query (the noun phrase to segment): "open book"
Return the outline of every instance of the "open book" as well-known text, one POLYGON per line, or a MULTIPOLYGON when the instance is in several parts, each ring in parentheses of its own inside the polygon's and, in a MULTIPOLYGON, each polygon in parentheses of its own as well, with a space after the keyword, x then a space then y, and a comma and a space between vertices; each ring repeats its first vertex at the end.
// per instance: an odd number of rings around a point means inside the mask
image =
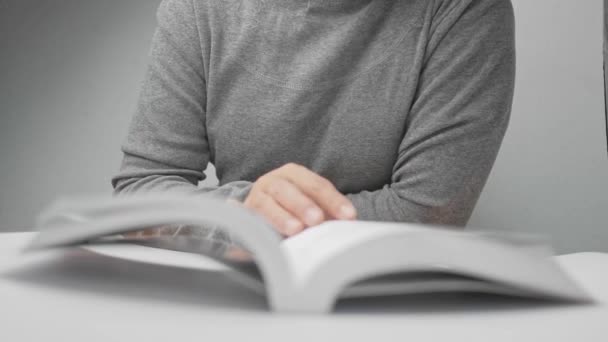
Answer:
POLYGON ((230 273, 235 280, 267 297, 270 307, 275 311, 330 312, 337 299, 349 297, 382 296, 423 292, 468 291, 553 300, 583 302, 590 301, 588 295, 566 276, 552 259, 550 250, 534 239, 496 234, 464 232, 446 228, 412 224, 352 221, 331 221, 307 229, 294 237, 283 239, 263 218, 240 206, 212 199, 189 196, 163 195, 142 195, 122 198, 98 198, 57 202, 40 215, 39 224, 41 231, 30 244, 29 250, 108 243, 136 243, 150 246, 151 251, 163 248, 183 252, 202 254, 221 262, 235 271, 230 273), (128 233, 152 227, 187 225, 191 234, 167 234, 149 238, 130 239, 128 233), (225 248, 217 248, 217 243, 201 237, 193 227, 221 229, 237 242, 225 248))

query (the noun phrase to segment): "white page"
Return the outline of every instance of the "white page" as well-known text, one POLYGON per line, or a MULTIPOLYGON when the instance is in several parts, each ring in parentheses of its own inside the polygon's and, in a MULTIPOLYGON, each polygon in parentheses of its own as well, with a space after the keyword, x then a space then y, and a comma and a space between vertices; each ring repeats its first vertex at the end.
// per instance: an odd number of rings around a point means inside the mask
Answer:
POLYGON ((98 254, 114 258, 124 259, 129 261, 166 266, 208 271, 227 271, 231 268, 207 256, 198 254, 163 249, 132 244, 102 244, 100 245, 82 245, 83 248, 98 254))
POLYGON ((291 265, 294 276, 299 283, 306 278, 318 267, 335 256, 359 244, 394 234, 415 233, 430 234, 434 228, 394 223, 355 221, 330 221, 310 228, 297 235, 283 241, 281 246, 291 265))
MULTIPOLYGON (((566 277, 555 264, 550 262, 548 250, 534 245, 533 241, 526 241, 522 239, 502 239, 500 235, 484 234, 476 234, 438 227, 412 224, 376 222, 346 221, 333 221, 309 229, 297 236, 283 241, 281 248, 287 257, 297 286, 306 286, 318 269, 347 251, 375 240, 385 241, 392 249, 387 250, 386 254, 398 258, 384 261, 392 264, 415 265, 419 271, 421 266, 430 271, 446 272, 495 281, 504 285, 515 286, 531 293, 578 300, 587 300, 588 296, 566 277), (403 247, 396 251, 394 241, 400 241, 403 247)), ((353 268, 359 269, 370 261, 369 257, 378 262, 379 253, 385 254, 382 250, 377 250, 373 255, 365 256, 361 255, 353 261, 353 268)), ((345 268, 335 272, 348 272, 345 268)))

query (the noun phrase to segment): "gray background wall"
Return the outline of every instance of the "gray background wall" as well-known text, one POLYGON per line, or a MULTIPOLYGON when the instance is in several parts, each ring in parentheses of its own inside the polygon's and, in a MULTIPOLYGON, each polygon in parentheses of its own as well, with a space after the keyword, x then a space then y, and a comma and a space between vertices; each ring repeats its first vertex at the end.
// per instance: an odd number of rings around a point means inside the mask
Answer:
MULTIPOLYGON (((55 0, 51 2, 39 0, 0 0, 0 231, 31 230, 36 213, 56 196, 83 193, 106 193, 110 191, 109 179, 118 167, 120 159, 119 147, 134 109, 146 62, 147 51, 155 22, 154 14, 159 1, 141 0, 55 0)), ((512 122, 495 167, 469 226, 495 229, 542 232, 552 238, 558 252, 590 250, 608 251, 608 162, 604 129, 602 67, 602 1, 540 0, 513 0, 516 11, 518 48, 518 77, 512 122)))

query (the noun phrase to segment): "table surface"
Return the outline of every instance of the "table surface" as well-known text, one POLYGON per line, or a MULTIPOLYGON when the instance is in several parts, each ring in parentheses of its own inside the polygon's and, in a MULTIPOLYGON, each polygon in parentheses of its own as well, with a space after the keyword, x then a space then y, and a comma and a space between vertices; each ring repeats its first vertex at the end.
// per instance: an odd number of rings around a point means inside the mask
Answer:
POLYGON ((608 254, 594 253, 580 253, 556 257, 558 261, 571 276, 598 301, 593 305, 570 305, 508 300, 500 297, 465 295, 406 296, 340 302, 332 315, 275 314, 268 311, 264 298, 249 292, 229 280, 218 270, 191 271, 164 266, 122 260, 79 249, 49 251, 23 255, 20 250, 32 237, 31 233, 0 234, 0 341, 80 340, 95 341, 134 340, 156 341, 223 340, 313 341, 324 340, 367 341, 371 340, 454 341, 608 341, 608 254))

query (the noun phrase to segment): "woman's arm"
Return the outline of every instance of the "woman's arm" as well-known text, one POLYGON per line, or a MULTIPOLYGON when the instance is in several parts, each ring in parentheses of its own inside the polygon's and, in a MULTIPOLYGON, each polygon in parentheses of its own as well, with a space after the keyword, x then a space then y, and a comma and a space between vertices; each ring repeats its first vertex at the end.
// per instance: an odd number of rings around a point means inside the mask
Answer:
POLYGON ((149 56, 150 60, 140 94, 136 112, 123 147, 124 157, 120 172, 111 180, 117 194, 124 194, 157 191, 177 191, 191 193, 203 193, 207 195, 244 200, 251 186, 250 182, 244 181, 229 183, 219 187, 198 188, 197 183, 205 178, 203 171, 209 162, 209 149, 205 128, 206 86, 205 82, 203 57, 194 9, 190 0, 164 0, 157 11, 158 26, 154 34, 149 56))
POLYGON ((446 14, 437 19, 431 28, 431 34, 415 100, 409 114, 407 131, 401 143, 396 163, 393 170, 392 183, 377 191, 365 191, 347 196, 356 207, 359 219, 431 223, 463 226, 467 223, 494 162, 509 121, 515 78, 514 18, 511 3, 507 0, 475 0, 471 1, 444 1, 440 11, 446 14))
MULTIPOLYGON (((306 226, 318 224, 325 220, 325 213, 345 219, 354 218, 355 212, 349 200, 321 177, 298 166, 289 164, 267 173, 255 182, 241 181, 232 182, 219 187, 198 188, 197 183, 205 178, 203 171, 209 162, 209 148, 205 128, 206 87, 204 73, 204 62, 192 0, 163 0, 157 12, 158 27, 153 37, 149 63, 136 112, 123 148, 124 156, 120 172, 112 179, 116 195, 155 191, 176 191, 237 200, 263 216, 285 235, 294 235, 306 226)), ((149 234, 157 234, 156 229, 149 234)))

